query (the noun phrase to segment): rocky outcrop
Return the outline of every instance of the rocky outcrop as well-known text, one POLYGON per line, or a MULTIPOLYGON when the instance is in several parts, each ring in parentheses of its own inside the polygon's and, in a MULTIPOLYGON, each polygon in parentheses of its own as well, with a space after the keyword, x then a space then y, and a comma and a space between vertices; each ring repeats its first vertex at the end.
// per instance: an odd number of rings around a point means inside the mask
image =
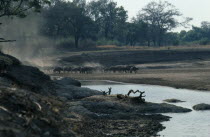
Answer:
POLYGON ((69 78, 64 78, 57 80, 53 81, 50 77, 42 72, 37 68, 29 66, 21 65, 18 60, 11 56, 7 55, 5 55, 2 53, 0 57, 0 61, 5 62, 2 64, 7 64, 7 67, 6 67, 4 72, 0 74, 0 78, 2 78, 7 79, 11 81, 12 85, 14 85, 17 87, 32 91, 33 92, 45 95, 54 95, 59 96, 64 98, 62 99, 80 99, 86 97, 88 97, 94 95, 100 95, 101 93, 95 90, 93 90, 85 88, 80 88, 81 84, 79 81, 69 78))
POLYGON ((68 136, 70 137, 75 135, 70 131, 65 131, 67 125, 67 121, 65 121, 62 112, 62 108, 64 107, 64 103, 60 101, 54 97, 49 97, 42 95, 37 94, 28 90, 18 89, 13 87, 11 88, 1 86, 0 89, 0 137, 21 137, 25 136, 36 137, 64 137, 68 136))
POLYGON ((12 56, 4 54, 1 52, 0 53, 0 70, 1 72, 6 70, 8 67, 12 66, 16 66, 21 64, 19 60, 12 56))
POLYGON ((82 101, 84 106, 90 110, 95 112, 96 113, 106 113, 108 114, 117 113, 120 111, 128 112, 145 113, 180 113, 189 112, 193 110, 185 108, 169 104, 163 103, 160 104, 147 102, 142 104, 130 102, 129 98, 127 102, 127 100, 119 100, 116 96, 108 97, 97 96, 93 96, 93 97, 86 98, 82 101))
POLYGON ((53 86, 53 82, 51 81, 49 76, 46 75, 38 69, 34 67, 26 66, 22 65, 18 65, 18 66, 9 67, 6 72, 7 73, 2 74, 2 76, 7 78, 11 80, 18 86, 22 88, 26 88, 35 92, 40 93, 49 94, 53 94, 56 92, 53 90, 48 90, 49 88, 53 86))
POLYGON ((198 104, 194 106, 193 105, 193 109, 199 111, 206 110, 210 110, 210 104, 206 104, 202 103, 203 104, 198 104))
POLYGON ((89 120, 82 120, 81 122, 83 126, 77 129, 83 135, 87 137, 96 136, 98 137, 119 136, 125 137, 130 136, 156 136, 157 132, 163 130, 164 128, 160 123, 160 122, 169 120, 169 117, 161 115, 155 113, 165 113, 169 112, 178 113, 185 112, 189 112, 192 110, 167 104, 160 104, 150 103, 146 102, 142 104, 138 103, 135 104, 131 102, 127 102, 126 100, 119 99, 115 95, 111 96, 93 96, 79 100, 76 102, 68 102, 69 109, 67 110, 70 112, 74 112, 83 116, 88 117, 89 120))
POLYGON ((94 90, 86 88, 77 87, 72 85, 60 85, 60 84, 56 86, 56 92, 57 96, 59 96, 65 98, 69 100, 76 99, 81 99, 87 97, 89 97, 95 95, 102 95, 102 93, 96 90, 94 90))

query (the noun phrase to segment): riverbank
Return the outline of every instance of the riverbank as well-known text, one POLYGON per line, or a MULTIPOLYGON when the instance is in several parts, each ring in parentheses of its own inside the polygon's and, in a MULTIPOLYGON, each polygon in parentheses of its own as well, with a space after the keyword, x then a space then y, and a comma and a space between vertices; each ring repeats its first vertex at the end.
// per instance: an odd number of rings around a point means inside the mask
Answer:
POLYGON ((116 50, 110 49, 105 50, 87 51, 67 52, 59 56, 52 57, 46 61, 56 61, 56 65, 52 67, 80 67, 87 66, 92 67, 99 66, 102 68, 119 65, 131 65, 135 66, 140 69, 136 74, 124 73, 103 73, 83 74, 66 73, 62 74, 51 74, 55 76, 72 77, 79 80, 109 80, 123 82, 127 83, 146 84, 168 86, 177 88, 181 88, 197 90, 206 91, 210 91, 210 49, 207 47, 191 47, 187 48, 169 47, 171 48, 159 49, 152 49, 148 50, 144 49, 132 49, 116 50))
POLYGON ((53 74, 53 76, 57 76, 70 77, 74 78, 78 80, 95 80, 93 81, 100 80, 108 80, 122 82, 128 83, 143 84, 156 85, 167 86, 176 88, 180 88, 197 90, 206 91, 210 91, 210 83, 209 85, 210 77, 210 69, 208 68, 178 68, 174 69, 145 69, 139 70, 138 74, 134 74, 126 73, 128 74, 122 73, 108 73, 102 74, 104 73, 83 74, 67 74, 69 73, 61 74, 53 74))

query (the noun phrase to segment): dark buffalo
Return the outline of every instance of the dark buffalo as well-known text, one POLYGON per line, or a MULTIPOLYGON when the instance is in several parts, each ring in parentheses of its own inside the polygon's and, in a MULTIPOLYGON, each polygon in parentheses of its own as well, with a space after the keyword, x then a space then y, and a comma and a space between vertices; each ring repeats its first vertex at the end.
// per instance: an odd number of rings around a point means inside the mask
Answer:
POLYGON ((55 67, 53 70, 54 73, 59 73, 60 74, 63 70, 63 68, 61 67, 55 67))

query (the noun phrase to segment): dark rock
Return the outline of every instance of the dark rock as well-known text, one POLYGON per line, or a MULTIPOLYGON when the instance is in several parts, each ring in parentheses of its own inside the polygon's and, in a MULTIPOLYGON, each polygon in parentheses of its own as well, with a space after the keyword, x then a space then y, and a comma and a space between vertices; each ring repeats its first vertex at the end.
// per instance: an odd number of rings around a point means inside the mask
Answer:
POLYGON ((6 73, 2 74, 2 77, 5 77, 12 81, 17 85, 21 87, 23 87, 31 90, 35 92, 48 94, 52 94, 54 93, 52 89, 51 90, 47 90, 52 86, 52 82, 49 76, 46 75, 37 68, 28 66, 19 65, 19 66, 10 67, 8 68, 6 73))
POLYGON ((201 110, 210 110, 210 104, 206 104, 202 103, 203 104, 198 104, 194 106, 193 105, 193 109, 198 111, 201 110))
POLYGON ((7 67, 12 66, 16 66, 21 64, 19 60, 12 56, 5 54, 1 52, 0 53, 0 66, 6 65, 5 66, 7 67))
POLYGON ((120 99, 124 99, 125 97, 125 95, 119 94, 117 94, 117 98, 120 99))
POLYGON ((18 89, 14 90, 9 89, 2 89, 0 86, 0 92, 1 90, 0 97, 0 137, 14 137, 31 136, 29 137, 43 136, 43 137, 48 135, 51 137, 64 137, 68 136, 71 137, 71 131, 64 131, 66 127, 66 122, 63 121, 63 115, 57 112, 53 109, 59 105, 61 109, 64 104, 56 99, 55 97, 48 97, 44 95, 40 95, 35 93, 28 90, 22 90, 18 89), (63 133, 68 134, 67 136, 63 133))
POLYGON ((186 102, 184 101, 179 100, 177 99, 167 99, 163 101, 166 101, 164 102, 173 103, 177 103, 186 102))
POLYGON ((89 97, 95 95, 102 95, 102 93, 96 90, 93 90, 88 88, 84 88, 78 87, 71 85, 67 86, 69 85, 58 85, 56 89, 56 92, 57 96, 64 97, 71 100, 72 99, 81 99, 87 97, 89 97))
POLYGON ((100 96, 92 96, 94 97, 86 98, 82 101, 84 106, 93 112, 98 113, 104 113, 108 114, 119 113, 123 112, 123 113, 127 112, 144 113, 180 113, 189 112, 193 110, 189 109, 173 105, 164 103, 161 104, 146 102, 142 104, 136 103, 131 102, 129 98, 126 98, 122 100, 117 99, 116 97, 100 96))

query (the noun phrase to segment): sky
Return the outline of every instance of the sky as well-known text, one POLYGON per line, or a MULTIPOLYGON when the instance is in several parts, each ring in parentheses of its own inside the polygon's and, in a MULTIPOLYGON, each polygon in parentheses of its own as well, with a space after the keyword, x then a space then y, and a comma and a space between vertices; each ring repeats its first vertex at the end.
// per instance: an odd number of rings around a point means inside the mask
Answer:
MULTIPOLYGON (((194 20, 190 23, 195 26, 200 26, 200 23, 203 21, 209 21, 210 23, 210 0, 165 0, 171 3, 178 9, 179 9, 183 16, 188 17, 192 17, 193 19, 194 20)), ((154 0, 113 0, 118 3, 118 7, 122 5, 128 12, 129 18, 135 17, 139 10, 140 10, 147 4, 154 0)), ((184 28, 178 28, 177 31, 179 31, 184 28)), ((157 1, 159 0, 155 0, 157 1)))

